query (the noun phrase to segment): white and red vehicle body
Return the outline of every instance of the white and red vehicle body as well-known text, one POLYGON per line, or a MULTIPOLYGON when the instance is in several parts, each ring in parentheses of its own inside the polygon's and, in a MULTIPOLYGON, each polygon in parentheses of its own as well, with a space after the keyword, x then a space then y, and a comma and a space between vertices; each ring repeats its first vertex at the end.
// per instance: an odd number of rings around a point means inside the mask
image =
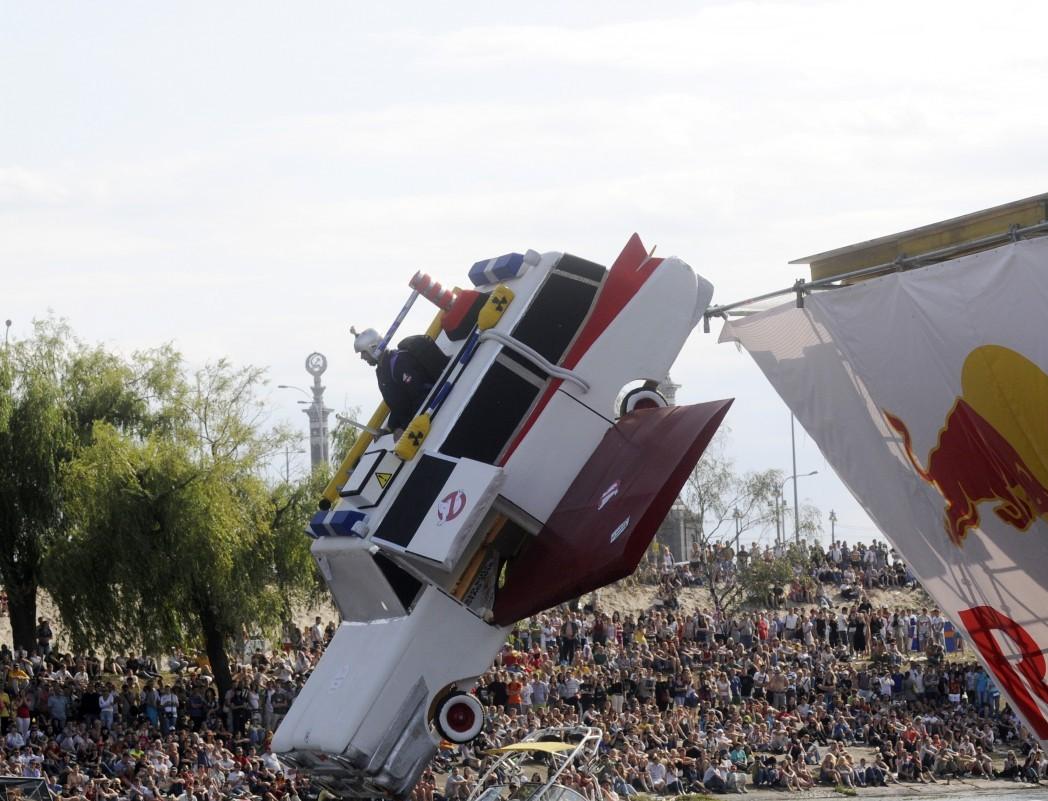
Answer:
POLYGON ((730 401, 667 408, 650 387, 663 379, 712 297, 712 287, 679 258, 651 258, 635 234, 610 269, 564 253, 513 255, 475 265, 470 274, 479 292, 491 292, 502 312, 496 323, 454 342, 442 332, 435 340, 450 361, 420 412, 426 412, 428 431, 408 454, 387 433, 368 445, 339 493, 339 500, 312 520, 313 552, 344 621, 273 739, 273 750, 340 796, 402 795, 410 790, 443 737, 464 743, 480 731, 483 711, 468 690, 489 666, 513 622, 631 574, 730 405, 730 401), (625 388, 639 381, 649 382, 625 403, 621 416, 614 406, 625 388))

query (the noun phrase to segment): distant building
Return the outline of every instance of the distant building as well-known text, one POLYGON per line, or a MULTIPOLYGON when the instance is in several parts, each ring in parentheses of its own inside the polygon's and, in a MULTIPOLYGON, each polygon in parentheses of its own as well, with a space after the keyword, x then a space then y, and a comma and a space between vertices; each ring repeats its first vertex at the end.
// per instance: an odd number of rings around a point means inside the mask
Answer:
POLYGON ((692 545, 697 539, 698 532, 682 504, 678 502, 672 508, 656 534, 656 540, 660 546, 660 554, 663 547, 668 547, 673 555, 675 562, 687 561, 690 557, 692 545))
POLYGON ((326 356, 315 351, 306 358, 306 370, 313 378, 312 392, 313 402, 303 409, 309 420, 310 428, 310 443, 311 465, 313 469, 329 461, 329 440, 328 417, 334 410, 325 406, 323 397, 325 388, 321 383, 321 377, 328 367, 326 356))
MULTIPOLYGON (((689 520, 683 505, 678 501, 671 509, 656 535, 656 541, 662 546, 669 548, 677 562, 689 560, 692 544, 696 540, 697 532, 689 520)), ((673 382, 671 377, 668 373, 664 380, 656 387, 670 405, 676 405, 676 395, 681 386, 673 382)))

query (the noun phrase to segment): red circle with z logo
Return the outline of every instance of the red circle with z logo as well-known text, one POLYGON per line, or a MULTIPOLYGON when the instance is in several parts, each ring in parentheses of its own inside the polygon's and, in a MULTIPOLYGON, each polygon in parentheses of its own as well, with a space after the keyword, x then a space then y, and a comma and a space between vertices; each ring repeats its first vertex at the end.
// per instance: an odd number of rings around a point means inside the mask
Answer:
POLYGON ((467 500, 465 493, 459 490, 450 493, 440 500, 437 507, 437 517, 440 522, 449 522, 458 517, 465 507, 467 500))

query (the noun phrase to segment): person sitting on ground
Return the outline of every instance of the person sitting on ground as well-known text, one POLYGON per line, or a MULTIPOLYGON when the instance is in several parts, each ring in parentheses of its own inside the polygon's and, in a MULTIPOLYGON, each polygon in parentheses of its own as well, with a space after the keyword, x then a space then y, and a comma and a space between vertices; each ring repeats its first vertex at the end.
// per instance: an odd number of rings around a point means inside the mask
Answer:
POLYGON ((871 768, 879 772, 882 779, 882 783, 885 785, 890 782, 895 783, 899 783, 892 771, 890 766, 881 753, 877 753, 871 768))
MULTIPOLYGON (((638 790, 627 781, 617 763, 614 763, 612 773, 612 786, 615 792, 622 798, 628 798, 637 794, 638 790)), ((541 776, 540 779, 537 783, 541 783, 541 776)))
POLYGON ((951 778, 962 778, 964 771, 958 753, 952 748, 948 746, 940 750, 936 756, 933 765, 932 772, 933 776, 951 778))
POLYGON ((844 784, 841 775, 837 768, 837 760, 832 751, 828 751, 824 757, 819 769, 819 779, 820 783, 836 786, 844 784))
POLYGON ((856 769, 848 752, 841 749, 837 755, 837 761, 836 768, 841 780, 841 784, 845 786, 854 788, 856 785, 856 769))
POLYGON ((447 776, 445 781, 444 798, 448 801, 459 801, 468 795, 470 788, 468 775, 470 769, 466 767, 464 773, 460 773, 458 767, 453 765, 450 772, 447 776))
POLYGON ((729 753, 729 758, 740 770, 747 771, 752 767, 752 762, 746 749, 741 741, 737 741, 733 743, 729 753))
POLYGON ((906 781, 922 783, 927 783, 930 774, 926 774, 920 759, 916 753, 909 753, 900 760, 897 774, 899 782, 906 781))
POLYGON ((886 775, 884 770, 876 764, 868 764, 866 758, 861 758, 857 770, 862 779, 862 783, 866 786, 887 786, 886 775))
POLYGON ((777 759, 773 756, 766 756, 759 764, 756 777, 756 787, 773 787, 778 785, 780 780, 780 773, 778 768, 777 759))
POLYGON ((800 791, 801 789, 796 772, 794 770, 791 762, 788 758, 784 758, 779 765, 779 781, 778 786, 783 787, 789 791, 800 791))
POLYGON ((667 782, 666 781, 667 767, 660 758, 654 758, 649 761, 647 768, 648 781, 651 787, 653 792, 657 794, 665 792, 667 782))
POLYGON ((703 784, 708 792, 725 793, 727 789, 726 778, 726 774, 723 768, 717 762, 711 761, 705 772, 702 780, 703 784))
POLYGON ((793 763, 793 767, 798 779, 801 788, 805 790, 812 789, 816 783, 816 779, 811 768, 807 762, 801 759, 795 759, 793 763))
POLYGON ((745 770, 740 770, 735 763, 727 759, 721 763, 725 773, 726 789, 742 794, 748 794, 747 784, 748 774, 745 770))
POLYGON ((1040 784, 1040 763, 1041 755, 1040 748, 1036 747, 1027 755, 1022 767, 1021 776, 1024 781, 1036 784, 1040 784))
POLYGON ((1010 750, 1006 754, 1001 771, 995 774, 999 778, 1010 779, 1013 781, 1019 781, 1021 768, 1016 755, 1014 751, 1010 750))

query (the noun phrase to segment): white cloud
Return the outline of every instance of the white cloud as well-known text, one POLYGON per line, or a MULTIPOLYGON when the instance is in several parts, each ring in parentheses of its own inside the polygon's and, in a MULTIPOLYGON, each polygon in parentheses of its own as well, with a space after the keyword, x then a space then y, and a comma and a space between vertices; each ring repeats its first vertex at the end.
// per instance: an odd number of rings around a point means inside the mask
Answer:
POLYGON ((51 180, 48 176, 36 171, 17 166, 4 168, 0 166, 0 208, 4 205, 50 203, 61 202, 69 196, 69 190, 62 184, 51 180))

